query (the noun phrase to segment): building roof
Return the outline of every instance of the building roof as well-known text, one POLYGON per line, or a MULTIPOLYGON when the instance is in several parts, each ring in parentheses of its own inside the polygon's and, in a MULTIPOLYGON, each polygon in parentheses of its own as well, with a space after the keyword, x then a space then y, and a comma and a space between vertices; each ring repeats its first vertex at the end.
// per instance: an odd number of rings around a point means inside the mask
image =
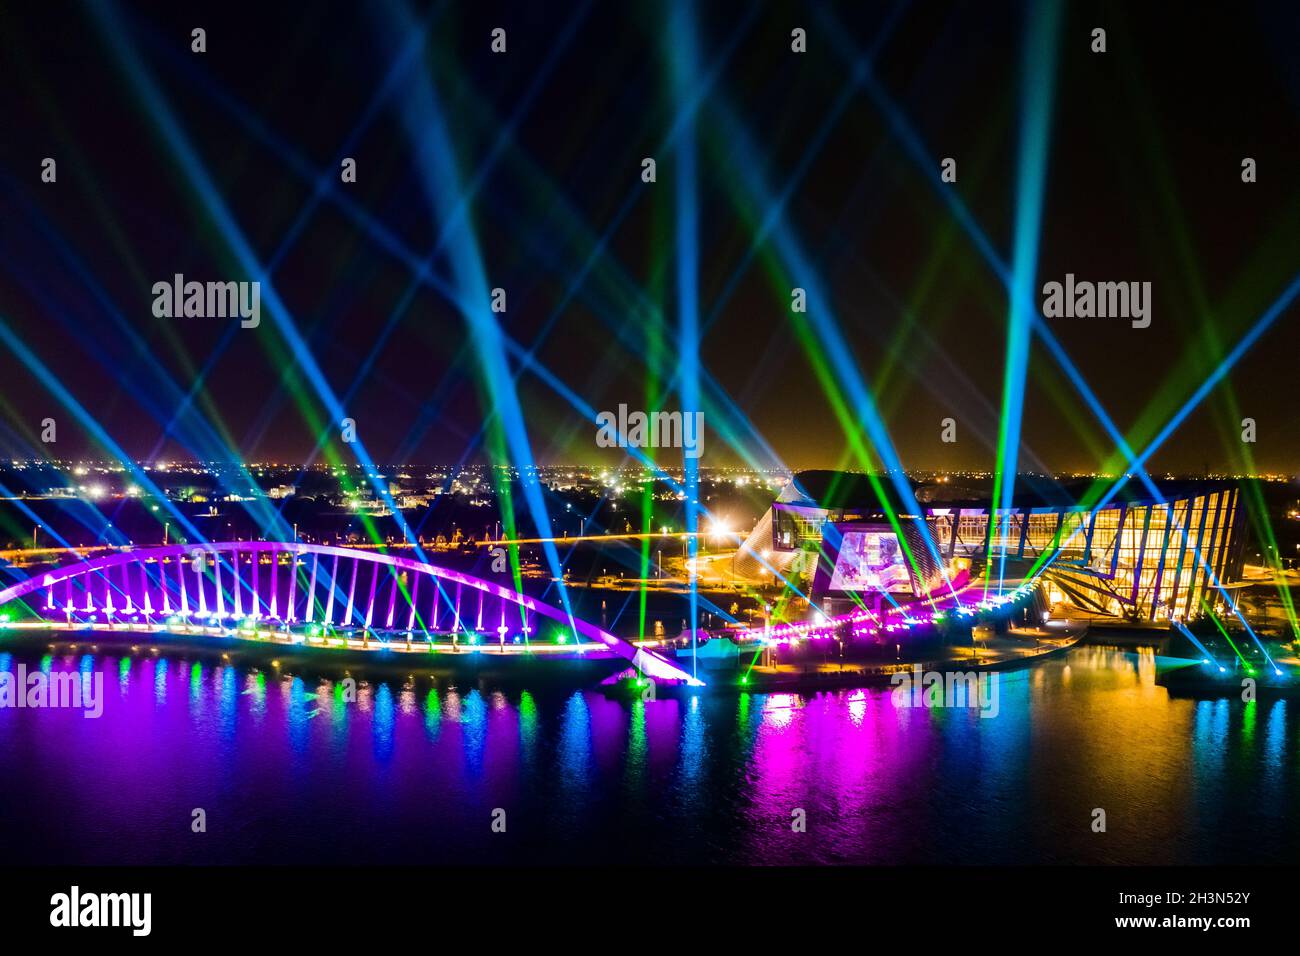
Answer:
MULTIPOLYGON (((780 503, 832 511, 853 511, 865 515, 903 512, 892 479, 877 475, 878 491, 867 474, 826 470, 809 470, 796 473, 775 500, 780 503)), ((1088 478, 1060 480, 1049 476, 1023 475, 1017 477, 1012 497, 1014 507, 1022 508, 1075 508, 1088 497, 1095 481, 1088 478)), ((913 491, 924 508, 955 508, 988 509, 993 483, 990 479, 966 479, 952 486, 937 482, 920 484, 908 479, 913 491)), ((1153 497, 1144 484, 1136 478, 1128 478, 1111 500, 1117 504, 1150 504, 1213 492, 1236 485, 1229 479, 1153 480, 1161 495, 1153 497)), ((1108 489, 1108 484, 1101 484, 1098 490, 1104 494, 1108 489)), ((1092 501, 1100 500, 1094 491, 1092 501)))
MULTIPOLYGON (((824 470, 810 470, 796 473, 777 498, 779 502, 829 510, 851 509, 856 510, 878 510, 882 507, 880 497, 867 475, 861 473, 824 470)), ((883 486, 890 484, 887 480, 879 483, 883 486)), ((892 493, 892 489, 887 489, 886 494, 892 493)))

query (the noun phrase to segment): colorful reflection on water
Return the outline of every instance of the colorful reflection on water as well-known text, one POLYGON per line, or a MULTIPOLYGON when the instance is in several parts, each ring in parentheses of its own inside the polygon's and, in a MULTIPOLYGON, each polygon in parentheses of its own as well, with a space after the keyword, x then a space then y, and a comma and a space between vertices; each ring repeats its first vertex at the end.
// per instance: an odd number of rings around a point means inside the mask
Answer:
POLYGON ((0 710, 0 837, 12 862, 723 862, 750 863, 1063 862, 1140 863, 1291 861, 1300 842, 1296 703, 1174 700, 1155 681, 1154 655, 1083 647, 1030 670, 1001 675, 999 716, 983 720, 977 710, 896 708, 887 689, 625 702, 590 691, 519 690, 417 679, 360 681, 352 695, 342 683, 173 655, 107 653, 24 657, 0 653, 0 668, 100 671, 107 699, 102 719, 88 720, 72 710, 0 710), (192 811, 206 811, 207 833, 191 832, 192 811), (1094 808, 1106 810, 1107 832, 1092 832, 1094 808), (506 833, 492 832, 497 809, 505 810, 506 833))

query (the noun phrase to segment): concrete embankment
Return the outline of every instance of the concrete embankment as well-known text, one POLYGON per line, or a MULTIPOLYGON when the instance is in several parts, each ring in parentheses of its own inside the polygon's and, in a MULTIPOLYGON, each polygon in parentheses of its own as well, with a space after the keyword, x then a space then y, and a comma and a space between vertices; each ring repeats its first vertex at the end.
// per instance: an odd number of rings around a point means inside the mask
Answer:
POLYGON ((1087 634, 1087 626, 1069 626, 1050 631, 1043 629, 1013 631, 999 635, 978 647, 953 647, 949 653, 922 660, 898 660, 887 662, 848 661, 837 662, 811 661, 704 671, 699 675, 714 689, 736 689, 754 692, 808 692, 830 688, 888 685, 896 673, 910 671, 918 665, 923 671, 999 671, 1023 668, 1072 648, 1087 634))

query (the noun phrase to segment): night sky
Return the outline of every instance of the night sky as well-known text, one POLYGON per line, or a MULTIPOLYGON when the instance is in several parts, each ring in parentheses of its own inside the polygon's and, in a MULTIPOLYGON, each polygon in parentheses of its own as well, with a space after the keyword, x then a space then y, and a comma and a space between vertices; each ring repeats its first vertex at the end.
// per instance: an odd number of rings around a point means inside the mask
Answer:
MULTIPOLYGON (((4 5, 0 18, 0 320, 44 367, 0 343, 0 453, 7 456, 106 457, 104 448, 59 397, 59 382, 126 454, 140 458, 206 456, 216 434, 232 456, 300 462, 337 426, 282 330, 265 315, 256 330, 222 318, 155 318, 151 285, 179 273, 196 280, 254 280, 232 252, 232 226, 265 268, 298 331, 376 462, 488 461, 480 427, 491 404, 462 312, 437 286, 456 268, 429 193, 430 173, 401 116, 415 90, 431 91, 445 119, 488 284, 508 290, 501 330, 548 371, 523 371, 515 384, 537 462, 620 462, 565 394, 597 410, 646 407, 678 363, 679 152, 664 143, 682 112, 681 90, 700 98, 694 125, 702 369, 708 381, 704 465, 854 466, 833 406, 845 383, 818 377, 818 347, 790 316, 790 287, 816 285, 845 340, 907 467, 992 467, 1008 327, 1008 292, 970 231, 971 225, 1010 263, 1016 230, 1026 9, 1003 4, 698 5, 693 59, 665 4, 476 4, 142 5, 4 5), (207 192, 176 152, 178 132, 213 185, 207 192), (168 125, 130 76, 154 83, 176 126, 168 125), (418 29, 428 29, 407 70, 390 73, 418 29), (793 246, 818 274, 806 282, 782 253, 793 246), (958 183, 937 182, 942 157, 957 159, 958 183), (341 157, 357 158, 358 182, 339 182, 341 157), (40 421, 57 419, 57 445, 40 445, 40 421), (940 443, 940 419, 956 418, 958 442, 940 443), (207 29, 207 53, 191 53, 191 28, 207 29), (791 52, 792 28, 807 29, 807 54, 791 52), (42 158, 57 159, 57 182, 41 183, 42 158), (507 53, 492 54, 490 32, 507 29, 507 53), (640 181, 645 156, 657 158, 657 182, 640 181), (970 220, 956 217, 944 191, 954 191, 970 220)), ((1139 447, 1150 439, 1300 272, 1300 8, 1236 5, 1174 15, 1162 4, 1069 4, 1057 33, 1056 77, 1027 78, 1054 89, 1035 290, 1062 278, 1153 283, 1152 326, 1139 330, 1120 319, 1049 319, 1051 329, 1119 428, 1139 447), (1090 52, 1092 28, 1107 29, 1107 53, 1090 52), (1258 182, 1242 183, 1242 157, 1257 160, 1258 182)), ((1297 471, 1300 419, 1295 413, 1300 307, 1290 306, 1152 461, 1160 471, 1297 471), (1239 421, 1254 417, 1259 439, 1244 459, 1239 421)), ((1083 472, 1105 463, 1114 446, 1058 364, 1036 340, 1030 352, 1020 466, 1083 472)))

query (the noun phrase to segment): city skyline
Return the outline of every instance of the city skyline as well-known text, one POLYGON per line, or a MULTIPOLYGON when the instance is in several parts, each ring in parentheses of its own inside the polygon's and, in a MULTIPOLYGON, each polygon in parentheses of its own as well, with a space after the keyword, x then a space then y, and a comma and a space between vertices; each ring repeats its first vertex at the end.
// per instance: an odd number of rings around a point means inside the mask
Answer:
MULTIPOLYGON (((999 469, 1014 240, 1027 172, 1022 103, 1037 88, 1053 95, 1041 110, 1038 255, 1027 287, 1038 310, 1045 287, 1070 275, 1089 282, 1150 282, 1149 326, 1111 318, 1046 317, 1024 360, 1019 471, 1121 472, 1125 462, 1097 409, 1136 447, 1157 433, 1285 291, 1295 272, 1284 251, 1300 242, 1286 79, 1256 47, 1283 44, 1292 23, 1240 17, 1213 24, 1222 71, 1198 71, 1199 39, 1209 22, 1167 23, 1152 10, 1114 10, 1105 54, 1093 53, 1086 11, 1065 10, 1053 42, 1027 39, 1014 7, 951 14, 937 34, 920 11, 831 9, 732 20, 707 12, 690 28, 698 95, 684 101, 696 124, 698 410, 678 383, 681 105, 654 72, 673 60, 641 29, 648 14, 580 5, 519 18, 506 55, 492 53, 488 11, 414 10, 368 17, 340 6, 348 29, 295 33, 292 17, 265 10, 253 32, 238 29, 232 14, 206 12, 207 49, 189 50, 191 24, 178 12, 76 11, 86 30, 53 44, 59 24, 37 13, 4 31, 5 67, 41 94, 9 104, 19 134, 1 147, 4 348, 0 455, 105 455, 104 436, 131 458, 349 459, 339 411, 355 423, 369 460, 495 462, 501 454, 484 443, 496 376, 516 394, 530 453, 538 463, 615 464, 592 418, 603 409, 703 411, 704 465, 888 468, 847 433, 861 384, 907 469, 999 469), (452 233, 438 230, 438 190, 411 123, 439 116, 453 144, 486 287, 505 291, 499 366, 477 361, 454 269, 452 233), (179 277, 206 283, 261 281, 263 318, 255 328, 234 320, 154 314, 154 285, 179 277), (595 84, 606 107, 565 110, 591 78, 615 79, 604 51, 614 45, 620 82, 595 84), (1022 83, 1027 42, 1055 67, 1056 82, 1022 83), (426 99, 405 81, 455 79, 443 103, 426 99), (343 36, 366 36, 344 72, 330 69, 343 36), (92 79, 113 109, 90 108, 75 92, 92 79), (857 382, 826 351, 849 348, 857 382), (61 426, 56 444, 38 441, 46 417, 61 426), (277 64, 267 82, 252 82, 252 62, 277 64), (769 110, 748 116, 754 90, 768 92, 769 110), (794 311, 793 290, 808 293, 809 314, 794 311), (355 183, 341 179, 340 161, 355 159, 355 183), (795 53, 791 29, 806 31, 806 52, 795 53), (642 181, 644 158, 657 161, 655 182, 642 181), (56 162, 55 182, 43 182, 46 158, 56 162)), ((1293 473, 1300 462, 1300 424, 1286 413, 1286 369, 1300 352, 1300 327, 1289 304, 1152 455, 1150 467, 1171 473, 1293 473), (1256 422, 1255 444, 1240 441, 1244 417, 1256 422)))

